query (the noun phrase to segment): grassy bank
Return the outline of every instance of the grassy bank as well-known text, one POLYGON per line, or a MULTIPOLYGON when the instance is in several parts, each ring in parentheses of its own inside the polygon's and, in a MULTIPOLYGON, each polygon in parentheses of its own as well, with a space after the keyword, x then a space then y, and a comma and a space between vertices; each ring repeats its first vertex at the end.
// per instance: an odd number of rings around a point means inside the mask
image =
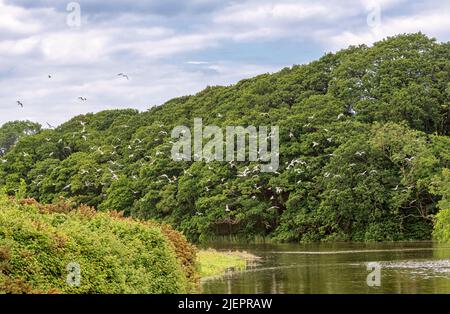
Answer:
POLYGON ((257 259, 257 257, 248 253, 244 252, 236 251, 220 252, 213 249, 209 249, 205 250, 202 250, 197 253, 197 265, 199 273, 201 278, 224 275, 228 270, 242 270, 246 268, 248 262, 257 259))

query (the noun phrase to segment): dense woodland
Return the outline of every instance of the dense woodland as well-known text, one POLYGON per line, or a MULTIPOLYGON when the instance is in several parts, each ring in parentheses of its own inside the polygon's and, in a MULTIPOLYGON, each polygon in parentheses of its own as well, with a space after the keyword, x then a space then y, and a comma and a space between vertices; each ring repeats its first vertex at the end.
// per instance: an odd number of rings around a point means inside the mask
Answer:
POLYGON ((124 215, 144 220, 153 219, 169 223, 195 242, 228 235, 246 238, 264 237, 279 241, 304 241, 343 240, 366 241, 430 239, 436 212, 450 208, 450 43, 439 43, 419 33, 388 38, 369 47, 362 45, 327 54, 316 61, 243 80, 234 85, 209 87, 195 95, 177 98, 143 112, 132 110, 113 110, 78 116, 54 129, 44 129, 28 122, 16 122, 0 129, 1 152, 0 184, 8 194, 35 199, 44 204, 52 204, 64 196, 76 204, 92 206, 101 211, 123 211, 124 215), (171 159, 171 130, 178 125, 192 126, 196 117, 202 117, 204 125, 280 126, 280 168, 277 173, 261 173, 255 162, 176 162, 171 159), (357 114, 348 114, 348 108, 352 108, 357 114))

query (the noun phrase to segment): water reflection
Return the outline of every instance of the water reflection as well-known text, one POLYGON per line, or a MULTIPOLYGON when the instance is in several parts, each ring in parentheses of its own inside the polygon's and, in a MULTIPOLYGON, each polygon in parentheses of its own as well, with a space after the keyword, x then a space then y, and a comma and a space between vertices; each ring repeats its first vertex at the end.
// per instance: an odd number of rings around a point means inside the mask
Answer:
POLYGON ((313 244, 306 245, 290 244, 260 244, 248 245, 214 244, 215 249, 234 250, 243 250, 261 257, 256 263, 249 265, 244 272, 229 272, 223 277, 205 281, 202 286, 205 293, 242 293, 247 294, 270 293, 276 294, 281 293, 450 293, 450 246, 441 245, 430 242, 408 242, 406 243, 373 243, 369 244, 353 243, 313 244), (378 262, 381 266, 381 287, 368 287, 366 280, 369 273, 367 266, 368 262, 378 262))

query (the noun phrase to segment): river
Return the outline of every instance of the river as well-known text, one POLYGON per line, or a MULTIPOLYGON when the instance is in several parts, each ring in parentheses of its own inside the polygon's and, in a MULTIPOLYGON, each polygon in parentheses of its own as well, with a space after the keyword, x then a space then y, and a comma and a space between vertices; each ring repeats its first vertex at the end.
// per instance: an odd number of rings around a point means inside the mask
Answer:
POLYGON ((320 293, 450 293, 450 246, 431 242, 391 242, 387 243, 331 243, 309 244, 214 244, 213 247, 218 250, 237 250, 246 251, 261 258, 256 262, 249 264, 244 271, 235 271, 231 270, 224 276, 216 278, 208 278, 202 282, 203 292, 208 294, 215 293, 252 294, 269 293, 286 293, 297 294, 320 293))

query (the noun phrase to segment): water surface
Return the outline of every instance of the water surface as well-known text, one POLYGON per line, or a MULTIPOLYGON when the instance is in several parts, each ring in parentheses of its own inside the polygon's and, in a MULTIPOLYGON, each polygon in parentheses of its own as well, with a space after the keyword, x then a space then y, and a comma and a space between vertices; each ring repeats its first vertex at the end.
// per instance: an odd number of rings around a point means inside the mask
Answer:
MULTIPOLYGON (((256 263, 250 264, 245 271, 236 272, 232 271, 222 277, 204 280, 202 284, 204 293, 242 293, 247 294, 270 293, 421 293, 450 293, 450 245, 443 245, 431 242, 403 242, 399 243, 346 243, 314 244, 253 244, 249 245, 235 244, 214 244, 213 247, 219 250, 243 250, 262 258, 256 263), (376 262, 380 267, 380 285, 368 286, 367 278, 371 271, 366 268, 370 262, 376 262)), ((372 284, 377 283, 369 280, 372 284)))

